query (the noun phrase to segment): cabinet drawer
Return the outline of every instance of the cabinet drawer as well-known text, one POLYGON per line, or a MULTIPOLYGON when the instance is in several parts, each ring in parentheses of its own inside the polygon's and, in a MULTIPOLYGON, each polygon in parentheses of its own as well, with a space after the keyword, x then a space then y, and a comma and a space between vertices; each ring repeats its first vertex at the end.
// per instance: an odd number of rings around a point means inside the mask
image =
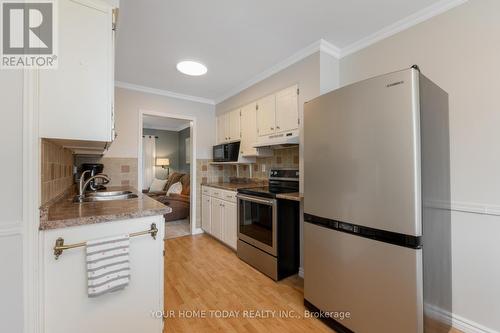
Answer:
POLYGON ((202 194, 206 195, 210 195, 210 189, 212 189, 206 186, 202 186, 202 194))
POLYGON ((237 192, 233 191, 222 190, 221 193, 221 199, 222 199, 229 202, 236 203, 237 201, 237 200, 236 196, 237 192))
POLYGON ((223 190, 216 188, 210 188, 209 191, 209 195, 216 198, 222 198, 222 194, 223 190))

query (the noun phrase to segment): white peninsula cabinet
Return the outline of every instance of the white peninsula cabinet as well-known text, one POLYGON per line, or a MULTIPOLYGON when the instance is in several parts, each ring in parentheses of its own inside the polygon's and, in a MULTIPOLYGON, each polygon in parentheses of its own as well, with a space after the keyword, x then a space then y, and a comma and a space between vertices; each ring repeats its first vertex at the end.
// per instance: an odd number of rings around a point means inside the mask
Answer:
POLYGON ((164 220, 163 216, 150 216, 124 220, 47 230, 42 230, 40 234, 43 251, 42 263, 43 291, 45 302, 44 311, 44 332, 49 333, 82 333, 97 332, 120 333, 161 333, 163 329, 163 319, 152 316, 152 311, 163 311, 163 250, 164 220), (130 238, 129 256, 130 268, 130 283, 124 289, 91 298, 87 296, 87 280, 85 247, 81 247, 65 250, 56 261, 54 254, 54 245, 59 237, 63 238, 66 245, 107 237, 146 231, 150 229, 153 222, 159 231, 154 240, 150 234, 146 234, 130 238))
POLYGON ((237 242, 237 205, 236 192, 232 191, 224 190, 207 186, 202 186, 202 229, 206 232, 224 243, 230 247, 236 250, 237 242))
POLYGON ((58 7, 58 69, 39 70, 38 75, 40 123, 40 137, 69 140, 97 141, 105 143, 113 141, 114 137, 114 23, 113 8, 104 1, 94 0, 60 0, 55 2, 58 7))

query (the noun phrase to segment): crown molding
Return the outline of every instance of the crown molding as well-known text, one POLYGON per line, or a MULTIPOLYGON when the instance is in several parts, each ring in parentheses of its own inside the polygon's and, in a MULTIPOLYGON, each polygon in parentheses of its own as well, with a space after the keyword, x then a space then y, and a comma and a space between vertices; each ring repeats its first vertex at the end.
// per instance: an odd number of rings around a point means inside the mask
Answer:
POLYGON ((367 47, 409 28, 447 11, 463 4, 469 0, 442 0, 419 11, 396 22, 378 31, 355 42, 345 47, 340 50, 340 58, 344 57, 367 47))
POLYGON ((394 23, 341 49, 333 44, 323 39, 317 41, 300 50, 294 54, 265 71, 215 99, 215 103, 217 104, 235 95, 257 83, 271 76, 316 52, 321 51, 340 59, 378 42, 429 19, 467 2, 469 0, 442 0, 394 23))
POLYGON ((341 57, 341 52, 342 50, 333 44, 323 39, 320 39, 319 44, 319 50, 332 56, 338 59, 342 58, 341 57))
POLYGON ((322 51, 338 58, 340 54, 340 50, 332 44, 322 39, 321 39, 313 43, 298 51, 289 57, 278 63, 247 81, 239 85, 215 99, 215 103, 217 104, 235 95, 261 81, 279 72, 292 65, 317 52, 322 51))
POLYGON ((115 81, 115 87, 131 90, 147 93, 169 97, 184 100, 206 104, 213 105, 215 104, 214 100, 209 99, 190 95, 182 94, 166 90, 159 89, 130 83, 121 81, 115 81))
POLYGON ((218 104, 279 72, 313 54, 320 51, 339 59, 361 50, 382 40, 389 37, 467 2, 469 0, 442 0, 394 23, 345 47, 341 48, 323 39, 318 40, 298 51, 289 57, 271 67, 223 94, 213 100, 205 98, 177 93, 173 92, 119 81, 114 82, 116 87, 144 92, 180 99, 212 105, 218 104))
POLYGON ((187 124, 179 125, 181 126, 170 126, 152 125, 153 126, 146 125, 142 127, 146 129, 158 130, 169 131, 178 132, 190 127, 189 121, 187 124))

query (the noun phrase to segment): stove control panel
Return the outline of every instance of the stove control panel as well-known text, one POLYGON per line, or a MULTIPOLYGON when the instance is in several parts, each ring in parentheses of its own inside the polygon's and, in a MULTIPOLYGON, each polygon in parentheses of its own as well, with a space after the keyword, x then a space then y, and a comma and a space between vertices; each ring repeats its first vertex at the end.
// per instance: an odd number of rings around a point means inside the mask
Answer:
POLYGON ((297 169, 271 169, 270 174, 270 179, 278 179, 299 180, 299 170, 297 169))

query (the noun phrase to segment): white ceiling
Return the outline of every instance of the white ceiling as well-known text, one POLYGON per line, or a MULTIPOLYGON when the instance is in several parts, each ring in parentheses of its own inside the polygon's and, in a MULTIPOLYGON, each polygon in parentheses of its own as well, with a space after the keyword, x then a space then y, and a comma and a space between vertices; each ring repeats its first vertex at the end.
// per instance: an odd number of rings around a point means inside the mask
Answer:
POLYGON ((357 45, 370 38, 374 40, 393 30, 401 29, 461 3, 466 0, 251 0, 121 0, 116 53, 116 81, 187 95, 195 96, 210 100, 219 100, 229 92, 314 42, 323 39, 332 44, 331 49, 340 54, 347 50, 355 50, 357 45), (176 71, 176 62, 186 59, 200 61, 208 67, 207 75, 200 77, 189 77, 176 71))
POLYGON ((180 119, 144 115, 143 118, 143 128, 152 129, 164 130, 173 131, 179 131, 188 127, 189 127, 190 123, 189 121, 180 119))

